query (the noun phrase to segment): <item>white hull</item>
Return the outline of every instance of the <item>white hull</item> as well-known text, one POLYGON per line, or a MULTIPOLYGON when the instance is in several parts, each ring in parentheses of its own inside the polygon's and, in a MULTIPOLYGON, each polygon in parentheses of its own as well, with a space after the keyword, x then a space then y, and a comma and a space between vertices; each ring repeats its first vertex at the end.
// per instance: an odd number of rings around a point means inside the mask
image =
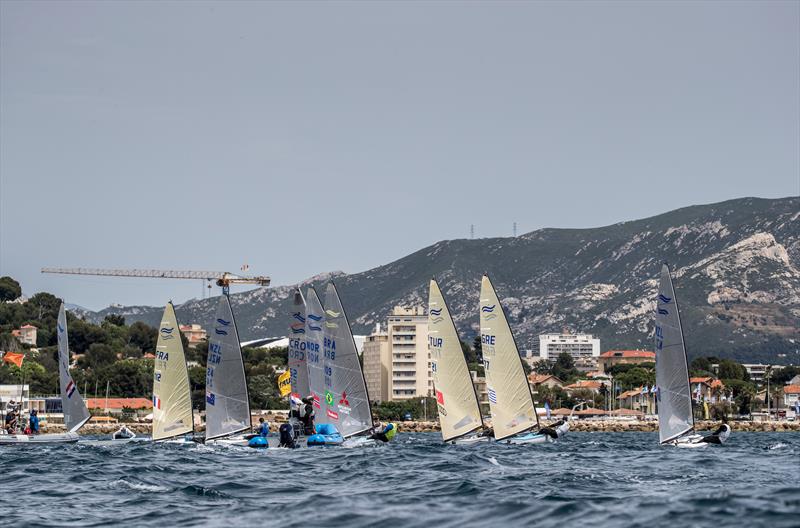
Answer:
POLYGON ((713 434, 705 437, 703 435, 697 434, 686 435, 666 444, 674 446, 678 448, 704 448, 710 445, 715 444, 719 445, 726 442, 731 433, 730 427, 725 423, 720 429, 713 434), (714 438, 715 436, 718 441, 703 441, 707 438, 710 440, 714 438))
POLYGON ((29 435, 20 434, 12 435, 6 434, 0 435, 0 445, 44 445, 61 444, 76 443, 81 438, 77 433, 69 432, 68 433, 29 435))
POLYGON ((205 441, 206 446, 207 445, 238 446, 243 447, 247 447, 249 440, 253 437, 252 433, 247 435, 235 435, 227 437, 218 438, 210 440, 205 441))
POLYGON ((542 444, 555 441, 550 436, 542 434, 527 433, 496 441, 499 443, 520 445, 523 444, 542 444))
POLYGON ((487 436, 473 435, 464 437, 448 442, 455 445, 472 445, 482 443, 487 443, 491 441, 491 437, 487 436))

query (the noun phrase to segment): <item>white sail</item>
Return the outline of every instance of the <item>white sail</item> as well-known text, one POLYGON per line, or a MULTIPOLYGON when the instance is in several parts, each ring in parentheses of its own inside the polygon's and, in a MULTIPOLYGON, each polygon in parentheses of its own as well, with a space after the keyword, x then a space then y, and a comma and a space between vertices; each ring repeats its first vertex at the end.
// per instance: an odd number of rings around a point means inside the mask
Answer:
POLYGON ((309 396, 309 379, 306 355, 306 304, 301 291, 297 289, 294 295, 294 301, 290 312, 288 358, 292 395, 299 399, 309 396))
POLYGON ((432 373, 443 440, 446 442, 467 435, 483 426, 479 403, 457 332, 445 300, 436 281, 432 279, 430 283, 428 308, 429 318, 428 331, 432 373))
POLYGON ((206 385, 206 440, 222 437, 250 429, 251 425, 250 409, 246 378, 238 333, 229 298, 224 293, 219 300, 212 332, 209 336, 208 347, 206 385))
POLYGON ((70 357, 68 343, 68 334, 65 307, 62 302, 59 311, 57 325, 57 331, 59 366, 59 376, 62 405, 64 416, 64 423, 68 432, 75 432, 90 419, 90 414, 81 395, 78 390, 76 385, 69 372, 70 357))
POLYGON ((190 386, 186 361, 179 328, 173 306, 171 302, 166 305, 159 329, 154 365, 153 404, 153 440, 162 440, 182 435, 193 431, 193 421, 190 386))
POLYGON ((306 297, 306 319, 305 323, 306 353, 309 382, 309 395, 313 401, 317 423, 325 423, 324 416, 320 417, 325 390, 325 382, 324 365, 322 352, 323 344, 324 311, 316 290, 309 286, 306 297))
POLYGON ((488 277, 483 275, 480 294, 480 326, 482 349, 489 401, 495 438, 500 440, 531 429, 538 425, 538 417, 535 411, 531 393, 514 338, 496 293, 488 277))
POLYGON ((333 283, 329 283, 326 290, 323 349, 325 382, 324 403, 325 415, 317 421, 334 424, 345 438, 364 432, 372 428, 373 424, 366 386, 354 339, 338 293, 333 283))
POLYGON ((669 268, 665 263, 662 267, 656 307, 655 340, 657 401, 659 421, 659 438, 661 443, 669 442, 694 429, 694 423, 686 352, 676 298, 669 268))

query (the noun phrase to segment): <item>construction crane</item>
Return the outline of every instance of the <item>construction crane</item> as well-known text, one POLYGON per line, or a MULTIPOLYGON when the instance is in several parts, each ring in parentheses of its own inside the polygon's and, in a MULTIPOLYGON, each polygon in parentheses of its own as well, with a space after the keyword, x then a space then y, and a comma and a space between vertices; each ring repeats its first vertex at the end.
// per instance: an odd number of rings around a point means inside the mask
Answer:
POLYGON ((252 284, 265 287, 270 285, 271 279, 265 276, 256 276, 252 277, 233 274, 228 272, 210 271, 182 271, 172 270, 116 269, 76 268, 41 268, 42 273, 120 277, 164 278, 175 279, 192 279, 210 281, 214 280, 218 286, 222 287, 223 294, 228 295, 231 284, 252 284))

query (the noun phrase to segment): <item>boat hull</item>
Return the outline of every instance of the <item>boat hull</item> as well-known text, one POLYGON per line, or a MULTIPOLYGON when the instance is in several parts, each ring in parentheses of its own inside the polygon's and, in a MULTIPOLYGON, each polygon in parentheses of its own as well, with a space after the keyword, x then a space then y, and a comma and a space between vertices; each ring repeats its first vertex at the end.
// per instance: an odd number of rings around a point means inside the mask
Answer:
POLYGON ((63 444, 76 443, 81 438, 77 433, 70 432, 66 433, 29 435, 20 434, 12 435, 6 434, 0 436, 0 445, 44 445, 63 444))

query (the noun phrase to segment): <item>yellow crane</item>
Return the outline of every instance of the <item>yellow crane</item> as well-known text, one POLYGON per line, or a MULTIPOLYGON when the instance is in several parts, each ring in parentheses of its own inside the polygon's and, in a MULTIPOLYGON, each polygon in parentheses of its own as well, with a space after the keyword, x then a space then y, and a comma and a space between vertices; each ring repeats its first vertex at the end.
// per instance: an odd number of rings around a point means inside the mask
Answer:
POLYGON ((221 287, 225 295, 229 294, 230 284, 249 284, 265 287, 270 285, 271 279, 266 276, 244 276, 227 272, 211 271, 156 270, 150 269, 109 269, 87 268, 53 268, 47 267, 40 269, 42 273, 120 277, 162 278, 177 279, 190 279, 210 281, 215 281, 217 285, 221 287))

